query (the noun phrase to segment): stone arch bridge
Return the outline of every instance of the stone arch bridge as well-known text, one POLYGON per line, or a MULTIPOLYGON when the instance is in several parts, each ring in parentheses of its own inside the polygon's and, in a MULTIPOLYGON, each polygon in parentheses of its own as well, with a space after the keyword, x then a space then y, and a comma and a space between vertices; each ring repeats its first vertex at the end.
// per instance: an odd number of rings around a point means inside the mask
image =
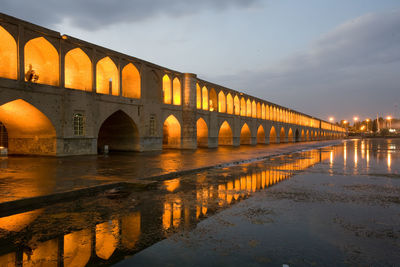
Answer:
POLYGON ((0 13, 0 146, 8 147, 9 154, 68 155, 97 154, 106 144, 110 150, 131 151, 160 150, 164 148, 193 149, 200 147, 213 148, 222 145, 234 146, 305 141, 339 138, 345 136, 345 130, 339 126, 282 106, 198 78, 195 74, 178 72, 140 59, 119 53, 0 13))

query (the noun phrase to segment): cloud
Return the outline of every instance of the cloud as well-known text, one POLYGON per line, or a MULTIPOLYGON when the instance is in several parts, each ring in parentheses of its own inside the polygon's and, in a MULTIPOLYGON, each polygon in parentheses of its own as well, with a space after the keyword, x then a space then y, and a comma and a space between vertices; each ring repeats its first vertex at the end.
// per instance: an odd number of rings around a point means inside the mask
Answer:
POLYGON ((14 0, 1 0, 2 12, 48 27, 67 22, 76 27, 89 30, 95 30, 107 26, 122 23, 129 23, 147 20, 159 15, 165 15, 171 17, 180 17, 196 13, 205 10, 209 10, 222 11, 231 8, 250 8, 260 1, 258 0, 204 0, 200 1, 196 0, 96 0, 78 0, 58 1, 50 0, 36 1, 14 0))
POLYGON ((331 114, 342 117, 347 117, 356 113, 368 115, 372 115, 378 112, 393 114, 395 105, 400 102, 400 30, 400 10, 387 12, 368 14, 342 24, 311 44, 307 50, 290 56, 285 60, 274 66, 256 70, 245 71, 239 74, 211 78, 223 84, 228 84, 234 88, 240 88, 250 93, 311 114, 325 117, 331 114))

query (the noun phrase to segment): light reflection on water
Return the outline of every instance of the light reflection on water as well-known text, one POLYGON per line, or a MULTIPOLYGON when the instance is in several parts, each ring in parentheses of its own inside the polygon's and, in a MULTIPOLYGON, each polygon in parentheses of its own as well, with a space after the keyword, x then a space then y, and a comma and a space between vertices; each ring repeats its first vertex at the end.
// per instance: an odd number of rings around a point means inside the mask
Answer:
POLYGON ((104 197, 86 205, 77 200, 78 204, 68 203, 0 218, 0 266, 38 266, 44 263, 51 265, 80 266, 117 263, 127 255, 131 255, 176 232, 192 228, 204 218, 224 209, 276 184, 292 177, 298 172, 320 163, 321 168, 325 166, 331 174, 339 173, 350 174, 368 174, 369 170, 377 173, 381 172, 398 173, 400 168, 395 163, 400 155, 396 148, 399 141, 395 140, 390 142, 370 140, 350 140, 343 145, 278 157, 262 162, 257 162, 229 168, 207 171, 163 181, 147 195, 146 192, 133 194, 129 197, 115 200, 104 197), (353 154, 352 161, 348 163, 347 154, 353 154), (9 240, 15 241, 10 246, 9 240), (140 198, 141 194, 147 196, 140 198))

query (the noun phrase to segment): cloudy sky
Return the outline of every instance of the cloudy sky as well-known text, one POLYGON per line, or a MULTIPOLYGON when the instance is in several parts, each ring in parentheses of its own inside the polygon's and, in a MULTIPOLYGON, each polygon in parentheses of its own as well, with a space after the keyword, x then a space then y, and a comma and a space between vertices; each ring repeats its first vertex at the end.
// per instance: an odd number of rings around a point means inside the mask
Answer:
POLYGON ((333 115, 337 120, 344 119, 351 120, 355 114, 363 118, 375 117, 377 112, 382 116, 390 115, 400 117, 400 1, 396 0, 193 0, 73 0, 64 1, 44 0, 31 1, 20 0, 0 0, 0 11, 90 42, 98 44, 178 71, 196 73, 199 77, 325 119, 333 115))

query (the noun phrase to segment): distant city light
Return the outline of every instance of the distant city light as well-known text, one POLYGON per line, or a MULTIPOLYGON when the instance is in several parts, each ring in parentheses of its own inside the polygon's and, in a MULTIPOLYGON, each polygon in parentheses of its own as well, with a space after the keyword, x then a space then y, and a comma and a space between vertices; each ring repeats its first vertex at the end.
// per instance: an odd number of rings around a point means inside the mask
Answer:
POLYGON ((356 122, 358 119, 358 117, 354 117, 353 120, 356 122))
POLYGON ((391 116, 387 116, 386 118, 387 120, 391 120, 393 118, 391 116))
POLYGON ((329 120, 331 122, 335 119, 332 117, 330 117, 329 120))

